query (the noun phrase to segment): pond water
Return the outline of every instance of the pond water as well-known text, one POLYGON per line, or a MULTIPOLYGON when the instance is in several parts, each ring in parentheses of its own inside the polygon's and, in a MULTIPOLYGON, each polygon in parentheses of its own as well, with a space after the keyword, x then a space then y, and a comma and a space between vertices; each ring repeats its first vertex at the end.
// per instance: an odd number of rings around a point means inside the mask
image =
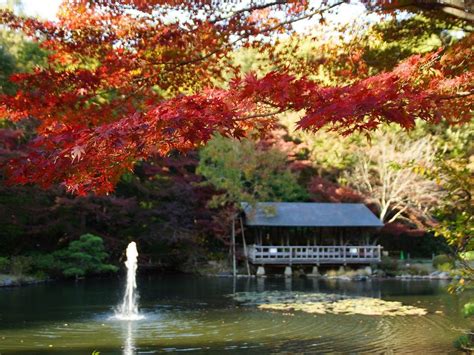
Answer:
POLYGON ((406 281, 394 280, 353 282, 340 280, 282 279, 247 279, 213 278, 172 275, 168 276, 139 278, 138 283, 140 294, 140 311, 146 316, 143 320, 131 322, 113 320, 114 308, 122 298, 123 280, 94 280, 54 283, 18 288, 0 288, 0 353, 44 354, 91 354, 94 350, 104 354, 147 354, 183 351, 199 353, 221 353, 226 352, 246 354, 263 353, 371 352, 386 353, 457 353, 451 344, 462 330, 472 326, 460 313, 461 305, 466 301, 467 295, 461 297, 448 294, 445 289, 448 284, 437 281, 406 281), (333 314, 310 314, 299 311, 281 312, 259 309, 254 305, 245 305, 228 296, 234 292, 259 292, 278 291, 308 294, 321 293, 371 297, 389 301, 400 301, 405 305, 423 308, 429 312, 421 316, 380 316, 333 314))

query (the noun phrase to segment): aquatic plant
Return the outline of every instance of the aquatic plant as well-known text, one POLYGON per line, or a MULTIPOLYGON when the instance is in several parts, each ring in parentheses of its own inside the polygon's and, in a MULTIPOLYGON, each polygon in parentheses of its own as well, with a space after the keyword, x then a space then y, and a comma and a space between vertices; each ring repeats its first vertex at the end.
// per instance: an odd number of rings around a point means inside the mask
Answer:
POLYGON ((258 309, 270 311, 299 311, 314 314, 333 314, 381 316, 404 316, 423 315, 427 314, 427 310, 422 308, 402 304, 401 302, 387 301, 381 299, 366 297, 354 297, 336 294, 314 293, 290 292, 268 291, 257 293, 250 292, 238 293, 230 296, 235 300, 249 306, 256 305, 258 309))

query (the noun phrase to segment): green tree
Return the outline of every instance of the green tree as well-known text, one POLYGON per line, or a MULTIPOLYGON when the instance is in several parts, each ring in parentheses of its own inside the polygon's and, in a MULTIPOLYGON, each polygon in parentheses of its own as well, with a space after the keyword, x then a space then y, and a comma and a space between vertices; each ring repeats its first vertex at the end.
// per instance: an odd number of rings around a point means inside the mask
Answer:
POLYGON ((119 269, 116 266, 105 263, 108 258, 108 253, 105 251, 102 238, 99 237, 92 234, 85 234, 80 237, 80 240, 72 241, 67 248, 56 252, 54 256, 60 261, 59 264, 63 274, 67 277, 81 277, 90 274, 99 274, 115 272, 119 269))
POLYGON ((440 148, 435 161, 430 170, 421 170, 420 172, 434 180, 446 193, 445 197, 432 212, 438 223, 433 229, 437 236, 444 238, 452 248, 453 254, 462 266, 467 281, 473 278, 474 271, 467 257, 474 249, 474 177, 474 122, 463 128, 445 128, 438 136, 440 148))
POLYGON ((221 136, 215 136, 200 152, 200 161, 197 171, 200 175, 204 176, 209 183, 223 193, 214 197, 211 203, 214 207, 230 204, 237 206, 241 202, 254 203, 260 201, 302 201, 308 198, 306 191, 298 184, 297 177, 287 166, 287 156, 278 150, 270 148, 265 148, 250 139, 239 140, 226 138, 221 136))
MULTIPOLYGON (((441 149, 432 168, 428 171, 420 170, 423 174, 431 178, 445 191, 446 195, 437 208, 432 211, 437 223, 433 229, 435 235, 446 240, 451 249, 451 253, 456 262, 461 278, 451 284, 450 291, 458 293, 473 288, 474 272, 472 261, 472 254, 474 250, 474 153, 474 122, 466 127, 460 128, 453 127, 444 129, 439 135, 441 149)), ((472 330, 455 341, 457 346, 469 352, 474 349, 474 334, 472 330)), ((463 314, 467 317, 472 317, 474 313, 474 300, 472 299, 463 307, 463 314)))
MULTIPOLYGON (((47 52, 40 47, 39 43, 31 41, 29 38, 19 32, 2 28, 0 31, 0 93, 6 93, 12 95, 15 91, 15 85, 9 79, 12 74, 24 72, 31 72, 36 67, 42 67, 46 66, 46 60, 47 52)), ((7 0, 0 8, 7 8, 21 14, 23 13, 22 1, 18 0, 7 0)))

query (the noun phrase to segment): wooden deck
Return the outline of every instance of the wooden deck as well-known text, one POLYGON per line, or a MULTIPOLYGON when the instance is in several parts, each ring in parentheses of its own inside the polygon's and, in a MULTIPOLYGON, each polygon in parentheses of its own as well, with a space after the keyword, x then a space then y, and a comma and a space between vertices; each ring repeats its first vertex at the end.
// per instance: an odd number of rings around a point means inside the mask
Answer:
POLYGON ((377 263, 381 261, 381 251, 382 247, 380 245, 376 246, 270 246, 250 245, 247 254, 249 260, 252 264, 259 265, 312 265, 331 264, 335 265, 358 264, 366 264, 377 263))

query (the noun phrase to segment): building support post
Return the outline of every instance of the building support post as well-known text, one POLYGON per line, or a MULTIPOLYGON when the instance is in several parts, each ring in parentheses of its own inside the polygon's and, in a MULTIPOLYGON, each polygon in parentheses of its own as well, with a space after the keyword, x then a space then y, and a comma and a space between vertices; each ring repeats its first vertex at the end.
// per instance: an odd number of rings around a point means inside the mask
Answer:
POLYGON ((320 275, 318 266, 313 266, 312 269, 311 273, 306 275, 309 277, 318 277, 322 276, 320 275))
POLYGON ((233 217, 232 220, 232 232, 231 236, 232 250, 232 263, 233 273, 233 277, 236 277, 237 273, 236 266, 236 256, 235 237, 235 217, 233 217))
POLYGON ((258 266, 256 274, 257 277, 265 277, 265 269, 263 265, 259 266, 258 266))
POLYGON ((242 234, 243 246, 243 247, 245 258, 247 273, 247 275, 249 276, 251 275, 250 270, 250 268, 248 258, 247 247, 244 230, 243 221, 241 217, 240 220, 240 225, 242 234))
POLYGON ((290 266, 286 266, 284 272, 285 279, 286 278, 291 278, 292 276, 292 267, 290 266))

